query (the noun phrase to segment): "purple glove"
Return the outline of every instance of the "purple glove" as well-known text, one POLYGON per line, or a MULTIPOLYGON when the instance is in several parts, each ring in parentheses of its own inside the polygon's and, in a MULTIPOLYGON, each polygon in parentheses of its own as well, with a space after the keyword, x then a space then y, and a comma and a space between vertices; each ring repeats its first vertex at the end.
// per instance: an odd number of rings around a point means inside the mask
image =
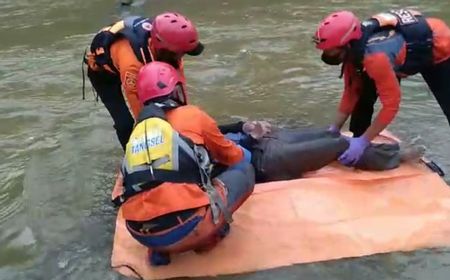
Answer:
POLYGON ((354 166, 359 160, 370 143, 364 136, 360 136, 362 137, 352 138, 348 138, 349 143, 349 147, 338 159, 343 165, 350 166, 354 166))
POLYGON ((332 126, 331 124, 327 130, 328 131, 334 134, 336 134, 340 133, 340 130, 336 125, 332 124, 332 126))

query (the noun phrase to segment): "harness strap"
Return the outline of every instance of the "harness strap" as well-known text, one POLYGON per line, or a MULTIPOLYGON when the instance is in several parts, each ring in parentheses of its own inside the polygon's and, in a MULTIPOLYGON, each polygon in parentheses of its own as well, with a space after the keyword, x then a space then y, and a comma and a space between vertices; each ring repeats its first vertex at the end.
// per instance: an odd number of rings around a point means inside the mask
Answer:
POLYGON ((196 174, 191 172, 181 172, 170 170, 162 170, 157 168, 170 160, 168 156, 165 156, 154 161, 150 164, 144 164, 130 168, 124 159, 122 163, 122 174, 126 174, 123 184, 125 186, 124 191, 121 195, 112 200, 115 206, 120 206, 131 197, 138 193, 156 188, 161 184, 165 182, 180 183, 190 183, 201 184, 196 174), (154 179, 158 177, 158 181, 154 179))
POLYGON ((140 185, 145 183, 153 179, 154 181, 157 177, 157 181, 163 182, 180 183, 199 183, 195 178, 197 176, 188 176, 191 174, 182 174, 182 172, 175 171, 169 170, 165 170, 155 169, 149 165, 149 166, 146 170, 138 171, 128 175, 126 180, 124 180, 124 184, 126 187, 130 187, 134 185, 140 185))
POLYGON ((225 220, 227 223, 232 223, 233 220, 230 211, 228 211, 224 202, 220 195, 213 185, 209 184, 204 186, 210 202, 210 205, 214 224, 218 224, 219 222, 220 213, 221 211, 224 216, 225 220))
POLYGON ((125 188, 124 192, 120 195, 112 199, 112 204, 113 202, 114 206, 119 207, 131 197, 140 192, 153 189, 160 185, 160 184, 164 182, 158 181, 152 181, 139 185, 135 185, 131 187, 127 188, 125 188))
POLYGON ((82 100, 85 100, 85 78, 85 72, 84 65, 87 64, 87 58, 86 60, 87 51, 87 47, 86 47, 84 52, 81 65, 82 81, 82 100))
POLYGON ((212 183, 206 165, 205 167, 205 162, 209 162, 209 159, 202 159, 201 156, 207 156, 207 154, 202 153, 196 144, 194 147, 194 152, 196 153, 197 157, 196 156, 198 166, 199 166, 202 184, 201 185, 208 196, 210 203, 211 210, 214 224, 218 224, 219 222, 220 212, 222 212, 227 223, 233 222, 231 213, 228 210, 223 200, 215 187, 212 183))

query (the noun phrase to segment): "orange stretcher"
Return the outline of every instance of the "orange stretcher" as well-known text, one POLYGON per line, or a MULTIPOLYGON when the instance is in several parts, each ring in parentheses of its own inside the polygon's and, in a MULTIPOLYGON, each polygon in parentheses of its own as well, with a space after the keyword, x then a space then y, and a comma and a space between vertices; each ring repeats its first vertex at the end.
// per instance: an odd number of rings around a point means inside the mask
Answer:
MULTIPOLYGON (((379 172, 359 171, 333 164, 313 173, 307 174, 306 178, 294 180, 258 184, 250 198, 235 214, 230 234, 215 248, 206 254, 187 253, 173 256, 171 265, 154 268, 148 264, 147 249, 134 240, 127 231, 120 209, 118 213, 111 263, 114 269, 124 275, 144 279, 167 279, 177 277, 195 277, 245 273, 298 264, 399 251, 410 251, 423 248, 450 246, 450 189, 442 179, 423 164, 405 164, 394 170, 379 172)), ((114 193, 119 192, 121 187, 121 177, 117 178, 114 193)))

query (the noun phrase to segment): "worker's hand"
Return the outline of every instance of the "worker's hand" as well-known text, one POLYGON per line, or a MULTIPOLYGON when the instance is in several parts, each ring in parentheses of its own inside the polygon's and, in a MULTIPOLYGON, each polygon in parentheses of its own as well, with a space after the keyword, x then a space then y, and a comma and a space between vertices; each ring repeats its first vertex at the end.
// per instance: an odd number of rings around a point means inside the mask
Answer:
POLYGON ((370 141, 369 141, 363 136, 355 138, 348 138, 350 146, 349 147, 338 159, 341 163, 347 166, 353 166, 359 161, 365 150, 370 144, 370 141))
POLYGON ((338 134, 336 135, 340 134, 340 129, 334 124, 333 124, 329 126, 327 130, 329 132, 333 134, 338 134))
POLYGON ((269 122, 265 121, 248 121, 246 122, 245 122, 242 129, 244 133, 249 135, 253 138, 256 139, 260 139, 271 132, 272 128, 271 124, 269 122))

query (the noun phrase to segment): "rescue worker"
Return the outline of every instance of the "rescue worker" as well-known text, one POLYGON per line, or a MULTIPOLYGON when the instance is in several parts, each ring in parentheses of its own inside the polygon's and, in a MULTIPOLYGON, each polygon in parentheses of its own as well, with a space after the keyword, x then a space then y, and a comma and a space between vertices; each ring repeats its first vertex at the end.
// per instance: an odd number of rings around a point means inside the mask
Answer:
POLYGON ((199 36, 195 26, 191 21, 181 14, 173 12, 168 12, 159 15, 152 19, 133 16, 127 17, 116 23, 104 28, 96 34, 90 46, 90 50, 85 56, 85 61, 88 65, 88 76, 95 90, 114 121, 114 125, 119 141, 124 149, 131 133, 135 121, 142 107, 137 95, 136 80, 139 69, 145 64, 154 61, 164 61, 175 67, 184 80, 183 63, 182 57, 186 54, 196 56, 202 53, 204 46, 199 40, 199 36))
POLYGON ((126 148, 122 168, 124 183, 124 193, 112 201, 117 205, 121 205, 128 230, 135 239, 149 248, 151 265, 161 265, 170 263, 170 254, 193 250, 200 252, 209 250, 227 234, 232 215, 251 194, 254 186, 254 170, 249 161, 244 159, 244 151, 230 140, 226 139, 217 126, 216 122, 206 113, 197 107, 187 104, 187 97, 182 84, 182 79, 173 66, 162 62, 151 62, 140 70, 137 82, 138 98, 144 105, 126 148), (215 163, 230 167, 216 176, 210 172, 215 163))
POLYGON ((315 33, 314 40, 317 48, 323 51, 322 59, 326 64, 337 65, 342 64, 341 77, 343 76, 345 85, 343 94, 334 123, 330 126, 330 130, 338 132, 351 114, 350 130, 354 135, 347 150, 339 159, 343 164, 355 166, 372 139, 376 136, 392 122, 398 112, 401 98, 400 79, 420 72, 435 97, 450 124, 450 29, 442 20, 435 18, 428 18, 415 11, 401 9, 378 14, 361 23, 359 19, 350 11, 344 11, 334 12, 321 21, 315 33), (372 123, 373 106, 379 96, 382 108, 372 123))
MULTIPOLYGON (((306 172, 315 171, 333 162, 348 149, 351 138, 338 133, 316 128, 298 129, 290 129, 273 127, 265 121, 255 121, 253 126, 260 127, 247 134, 244 128, 250 124, 241 122, 233 124, 221 126, 221 130, 227 138, 239 144, 251 153, 251 161, 255 169, 256 183, 301 178, 306 172)), ((397 168, 403 162, 409 162, 420 159, 426 150, 423 146, 413 145, 383 143, 385 144, 370 144, 354 167, 362 170, 381 171, 397 168)))

